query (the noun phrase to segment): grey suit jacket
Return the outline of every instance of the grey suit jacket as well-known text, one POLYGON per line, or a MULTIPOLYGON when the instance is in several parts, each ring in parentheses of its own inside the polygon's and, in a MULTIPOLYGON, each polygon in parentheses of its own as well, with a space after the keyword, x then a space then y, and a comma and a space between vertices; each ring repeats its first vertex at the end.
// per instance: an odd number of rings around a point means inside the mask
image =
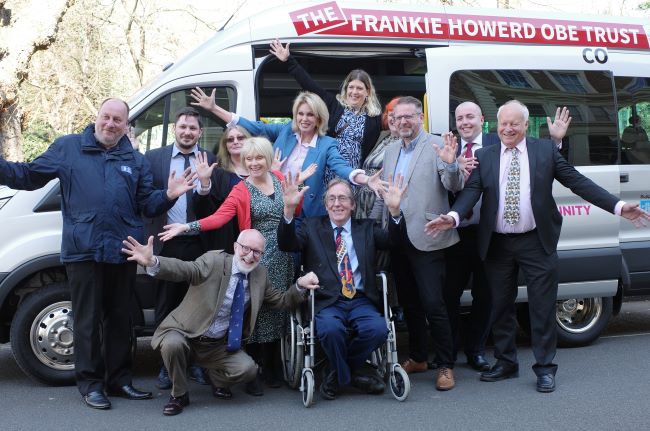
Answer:
MULTIPOLYGON (((160 261, 160 270, 155 278, 176 282, 187 281, 190 286, 180 305, 166 317, 155 331, 151 343, 154 349, 158 348, 166 333, 172 330, 178 331, 188 338, 192 338, 203 335, 210 325, 217 311, 223 303, 230 279, 233 256, 222 251, 209 251, 191 263, 173 258, 157 257, 160 261)), ((245 316, 244 337, 248 336, 254 328, 261 305, 265 303, 274 308, 290 309, 297 306, 305 297, 293 286, 283 293, 272 288, 265 267, 259 266, 248 275, 250 299, 245 316)))
MULTIPOLYGON (((433 148, 433 145, 443 146, 441 138, 425 133, 416 146, 410 162, 405 180, 408 188, 400 203, 405 220, 408 237, 415 248, 422 251, 432 251, 446 248, 454 244, 459 240, 457 232, 453 230, 446 231, 434 237, 424 234, 424 224, 442 214, 446 214, 449 210, 448 191, 455 192, 460 191, 464 184, 464 178, 461 171, 453 165, 446 167, 444 162, 440 160, 433 148)), ((401 140, 388 146, 385 152, 382 178, 386 179, 394 174, 401 147, 401 140)), ((388 208, 384 208, 383 203, 378 198, 370 218, 376 215, 376 211, 380 211, 384 226, 386 227, 389 215, 388 208)))

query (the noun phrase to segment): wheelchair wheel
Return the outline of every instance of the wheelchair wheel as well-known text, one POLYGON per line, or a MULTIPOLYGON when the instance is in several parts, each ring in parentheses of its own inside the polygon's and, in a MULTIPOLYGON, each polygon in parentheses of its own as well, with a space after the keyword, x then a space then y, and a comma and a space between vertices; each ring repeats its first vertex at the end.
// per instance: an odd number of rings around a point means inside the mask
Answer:
POLYGON ((380 348, 372 352, 370 359, 370 363, 375 370, 376 370, 378 375, 383 379, 384 383, 388 383, 389 375, 389 364, 387 363, 386 346, 383 344, 380 348))
POLYGON ((307 408, 314 404, 314 396, 315 384, 313 372, 311 369, 305 369, 302 374, 301 388, 303 405, 307 408))
POLYGON ((390 379, 389 383, 391 392, 396 399, 400 402, 406 400, 409 394, 410 390, 410 381, 407 373, 399 364, 395 364, 392 369, 390 373, 390 379))
POLYGON ((304 346, 298 344, 299 335, 298 330, 297 319, 292 316, 289 319, 289 324, 282 339, 281 346, 281 352, 284 376, 285 380, 291 388, 296 389, 300 385, 301 373, 304 362, 304 346))

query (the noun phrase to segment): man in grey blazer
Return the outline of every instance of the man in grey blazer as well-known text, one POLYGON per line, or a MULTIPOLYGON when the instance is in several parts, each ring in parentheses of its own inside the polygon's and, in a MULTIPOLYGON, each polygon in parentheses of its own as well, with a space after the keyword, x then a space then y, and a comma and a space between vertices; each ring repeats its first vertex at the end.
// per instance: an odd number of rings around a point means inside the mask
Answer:
MULTIPOLYGON (((458 235, 453 229, 434 238, 424 234, 424 224, 449 210, 448 192, 459 192, 464 186, 464 178, 456 161, 456 139, 450 134, 444 134, 444 145, 439 139, 423 130, 423 114, 421 101, 412 97, 402 97, 397 101, 393 113, 401 140, 387 147, 384 158, 384 179, 401 174, 407 186, 407 190, 400 203, 406 226, 400 245, 392 250, 392 264, 397 283, 399 302, 403 306, 409 333, 409 358, 402 366, 409 372, 425 371, 427 367, 428 346, 427 321, 432 334, 435 354, 440 361, 436 383, 437 390, 450 390, 456 385, 453 374, 452 335, 442 292, 445 270, 444 249, 458 242, 458 235)), ((371 216, 382 210, 382 218, 387 225, 388 212, 379 201, 371 216)))
POLYGON ((130 236, 125 242, 123 252, 128 255, 128 259, 144 266, 148 274, 159 279, 191 283, 188 291, 179 306, 168 315, 154 333, 151 344, 153 348, 160 351, 173 383, 170 398, 163 411, 166 416, 180 414, 189 403, 186 369, 190 358, 206 369, 213 386, 213 395, 218 399, 232 399, 231 384, 253 381, 257 374, 257 366, 251 357, 241 349, 245 339, 254 329, 258 313, 263 303, 275 308, 291 308, 297 306, 304 298, 304 289, 318 289, 318 280, 312 272, 298 279, 295 286, 282 293, 272 288, 266 268, 258 265, 264 250, 265 240, 259 231, 251 229, 242 231, 234 245, 234 256, 221 251, 210 251, 191 262, 153 255, 153 238, 149 237, 147 245, 142 245, 130 236))

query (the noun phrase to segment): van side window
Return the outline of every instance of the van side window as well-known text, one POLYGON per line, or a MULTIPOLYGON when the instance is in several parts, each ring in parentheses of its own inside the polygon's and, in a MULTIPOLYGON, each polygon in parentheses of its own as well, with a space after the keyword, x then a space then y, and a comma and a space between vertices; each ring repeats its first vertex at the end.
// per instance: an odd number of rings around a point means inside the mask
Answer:
MULTIPOLYGON (((619 134, 618 130, 619 116, 616 109, 613 79, 611 73, 606 71, 505 70, 462 70, 454 73, 450 80, 450 129, 455 131, 454 111, 457 104, 468 100, 476 102, 481 106, 486 122, 484 129, 490 132, 496 133, 497 127, 496 113, 499 106, 510 99, 517 99, 528 106, 530 113, 528 135, 537 138, 549 138, 546 116, 554 117, 557 107, 568 106, 573 119, 563 143, 561 153, 572 165, 581 166, 616 164, 618 160, 618 148, 619 134)), ((647 111, 647 124, 650 125, 650 111, 647 111)), ((646 87, 646 101, 650 101, 650 97, 646 87)))
MULTIPOLYGON (((190 104, 193 100, 190 96, 190 88, 169 93, 155 102, 131 121, 135 131, 135 135, 140 143, 139 150, 143 153, 150 149, 154 149, 174 142, 174 132, 173 128, 176 112, 190 104)), ((200 146, 210 151, 215 149, 224 131, 225 123, 204 110, 197 108, 201 114, 201 119, 203 127, 203 134, 199 141, 200 146)), ((202 87, 208 95, 215 89, 216 101, 218 105, 230 111, 234 111, 235 101, 235 90, 230 87, 202 87)))
POLYGON ((650 143, 648 139, 648 132, 650 132, 650 78, 640 77, 626 77, 616 76, 615 81, 618 103, 618 123, 620 134, 621 164, 650 164, 650 143))

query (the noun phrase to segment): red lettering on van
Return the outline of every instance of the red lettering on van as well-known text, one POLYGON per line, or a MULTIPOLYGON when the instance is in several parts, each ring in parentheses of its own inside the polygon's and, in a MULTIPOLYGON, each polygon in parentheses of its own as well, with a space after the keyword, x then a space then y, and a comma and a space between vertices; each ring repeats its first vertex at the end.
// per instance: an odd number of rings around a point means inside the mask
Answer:
POLYGON ((291 18, 298 34, 300 35, 319 32, 341 26, 346 24, 347 20, 343 12, 338 6, 336 2, 332 1, 311 7, 306 8, 290 13, 291 18))

